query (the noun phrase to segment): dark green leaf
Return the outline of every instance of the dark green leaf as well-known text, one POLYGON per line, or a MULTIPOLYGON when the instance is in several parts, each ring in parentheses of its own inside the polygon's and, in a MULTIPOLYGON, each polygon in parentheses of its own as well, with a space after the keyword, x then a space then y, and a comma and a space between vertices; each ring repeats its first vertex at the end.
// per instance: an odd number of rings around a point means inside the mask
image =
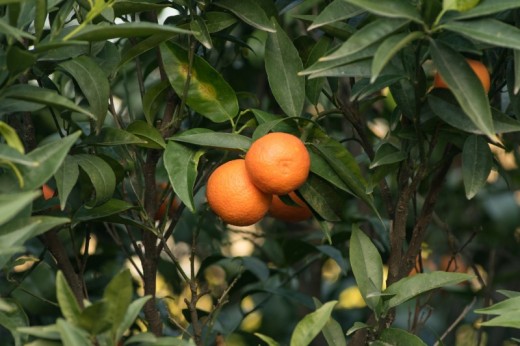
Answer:
POLYGON ((396 345, 419 346, 426 346, 427 344, 421 340, 418 336, 412 334, 402 329, 394 328, 385 328, 377 340, 381 342, 385 345, 396 345))
POLYGON ((430 49, 434 64, 438 69, 441 76, 451 90, 461 107, 474 124, 478 128, 485 134, 492 139, 496 138, 488 99, 483 87, 478 78, 466 62, 464 57, 450 47, 440 42, 431 41, 430 49))
POLYGON ((354 322, 353 326, 350 328, 348 330, 346 334, 348 336, 359 330, 368 328, 369 327, 367 324, 360 322, 354 322))
POLYGON ((383 266, 381 257, 377 249, 368 236, 354 223, 352 230, 352 235, 350 241, 350 247, 349 256, 352 270, 361 294, 367 304, 374 312, 381 298, 380 295, 383 283, 383 266))
POLYGON ((281 132, 294 133, 297 131, 297 127, 292 125, 296 122, 294 120, 298 118, 291 118, 270 113, 257 109, 251 109, 250 111, 254 114, 255 118, 260 125, 267 123, 273 124, 276 123, 274 127, 270 128, 269 127, 269 131, 281 132))
MULTIPOLYGON (((332 42, 327 36, 323 36, 312 48, 305 64, 306 67, 310 66, 313 64, 328 51, 332 42)), ((323 88, 325 84, 326 80, 325 78, 314 78, 313 80, 308 80, 305 87, 307 99, 314 105, 317 105, 323 88)), ((343 1, 341 0, 335 0, 338 1, 343 1)))
POLYGON ((125 201, 114 199, 112 199, 107 202, 99 206, 92 208, 85 208, 84 206, 77 210, 73 217, 72 223, 73 227, 81 222, 95 220, 99 220, 114 215, 121 213, 130 209, 134 207, 134 206, 125 201))
POLYGON ((358 80, 354 85, 350 96, 351 101, 362 100, 366 98, 373 97, 375 93, 380 93, 382 89, 398 81, 404 77, 401 75, 386 75, 380 77, 376 80, 372 82, 367 78, 358 80))
POLYGON ((325 304, 312 313, 306 315, 296 326, 291 337, 290 346, 298 346, 309 345, 324 327, 328 321, 337 302, 338 301, 330 301, 325 304))
POLYGON ((434 289, 450 285, 454 285, 472 278, 474 277, 468 274, 437 271, 436 272, 426 273, 421 273, 408 277, 402 279, 388 287, 383 293, 388 294, 395 295, 385 302, 386 308, 389 309, 398 306, 407 301, 416 297, 421 294, 434 289))
POLYGON ((383 1, 375 0, 344 0, 347 2, 357 6, 371 12, 384 17, 397 18, 405 18, 413 21, 418 23, 422 23, 422 19, 416 8, 409 1, 395 0, 387 0, 383 1))
POLYGON ((514 63, 513 68, 515 76, 513 92, 515 95, 519 93, 520 89, 520 50, 515 49, 513 53, 514 53, 514 63))
POLYGON ((45 23, 45 21, 47 17, 47 0, 36 0, 35 3, 35 12, 34 25, 35 35, 36 41, 38 41, 42 35, 44 29, 45 23))
POLYGON ((99 157, 94 155, 84 154, 81 154, 73 156, 79 166, 89 177, 95 192, 95 197, 84 206, 90 208, 103 204, 111 199, 115 189, 116 184, 116 180, 114 172, 109 164, 99 157))
POLYGON ((249 270, 253 274, 261 281, 266 281, 269 277, 269 269, 265 263, 256 257, 250 256, 248 257, 243 257, 237 258, 241 260, 244 269, 249 270))
POLYGON ((91 111, 95 116, 97 120, 97 130, 101 129, 104 123, 108 107, 108 101, 110 94, 110 88, 107 76, 104 72, 94 60, 87 56, 81 56, 70 60, 66 61, 59 64, 60 67, 72 76, 85 96, 90 106, 91 111))
POLYGON ((81 309, 75 296, 64 275, 62 271, 58 271, 56 278, 56 295, 59 306, 63 316, 67 319, 66 320, 74 324, 78 322, 79 317, 81 313, 81 309))
POLYGON ((21 327, 25 327, 29 325, 29 320, 27 315, 23 309, 21 305, 14 300, 1 298, 0 301, 0 325, 6 329, 10 332, 15 342, 15 345, 19 345, 26 344, 27 340, 27 335, 22 336, 22 335, 17 329, 21 327))
POLYGON ((276 33, 269 33, 266 43, 265 50, 265 66, 270 87, 274 97, 284 112, 289 116, 295 117, 300 115, 303 109, 305 98, 305 79, 297 74, 303 69, 303 64, 297 51, 294 45, 283 29, 275 21, 276 33))
POLYGON ((171 38, 178 33, 171 32, 169 33, 164 33, 156 34, 144 39, 136 44, 131 46, 128 50, 124 51, 124 53, 121 58, 116 69, 116 70, 120 68, 125 64, 134 59, 140 55, 151 50, 157 47, 161 43, 171 38))
POLYGON ((132 122, 126 129, 129 132, 147 142, 139 146, 157 149, 163 149, 167 146, 160 132, 156 128, 151 126, 146 122, 139 120, 132 122))
POLYGON ((468 137, 464 144, 462 155, 462 168, 463 180, 467 199, 472 199, 485 184, 491 170, 493 163, 493 156, 486 140, 480 136, 473 135, 468 137))
POLYGON ((144 0, 142 1, 130 0, 131 1, 124 0, 119 0, 114 2, 112 6, 114 10, 114 14, 116 17, 120 17, 124 15, 136 13, 140 12, 157 11, 159 12, 163 9, 169 7, 169 4, 161 3, 158 1, 149 1, 144 0))
POLYGON ((306 182, 301 186, 300 186, 298 190, 309 205, 319 216, 325 220, 332 222, 340 221, 339 217, 334 210, 339 206, 333 204, 337 201, 333 199, 332 191, 328 191, 326 187, 330 190, 330 186, 328 186, 321 180, 310 174, 306 182))
POLYGON ((409 21, 404 19, 393 19, 379 18, 361 28, 336 50, 331 54, 321 58, 320 61, 325 61, 339 59, 353 54, 359 52, 364 49, 379 41, 388 35, 409 23, 409 21))
POLYGON ((40 165, 40 162, 30 159, 11 146, 1 143, 0 144, 0 161, 5 161, 25 166, 32 167, 36 167, 40 165))
POLYGON ((17 84, 8 88, 1 96, 5 98, 26 101, 37 103, 52 107, 63 108, 80 113, 95 119, 95 115, 83 108, 78 106, 73 102, 65 97, 60 95, 52 90, 37 87, 32 85, 22 84, 17 84))
POLYGON ((406 153, 397 148, 389 143, 384 143, 376 150, 375 156, 370 165, 370 169, 383 165, 391 164, 403 161, 406 157, 406 153))
POLYGON ((23 72, 33 66, 37 59, 37 57, 32 53, 26 50, 20 48, 16 46, 10 46, 7 51, 6 57, 6 61, 7 67, 9 71, 12 75, 16 75, 23 72))
MULTIPOLYGON (((450 125, 466 132, 478 134, 483 134, 483 132, 477 128, 475 124, 467 117, 459 107, 431 94, 428 97, 428 103, 434 114, 450 125)), ((520 122, 495 109, 492 109, 493 123, 493 127, 497 133, 507 133, 520 131, 520 122)))
POLYGON ((162 104, 164 104, 166 97, 170 87, 170 84, 168 80, 164 80, 150 87, 146 92, 143 97, 142 104, 143 102, 143 112, 148 123, 153 126, 157 112, 160 110, 162 104))
POLYGON ((3 248, 7 248, 22 245, 26 241, 43 233, 51 229, 65 224, 71 221, 67 218, 46 216, 35 216, 33 217, 16 219, 6 224, 4 224, 1 230, 0 241, 0 246, 3 248))
POLYGON ((61 210, 64 210, 68 197, 77 181, 79 176, 79 169, 77 161, 73 157, 67 156, 60 167, 56 172, 54 176, 56 180, 56 185, 58 190, 58 194, 60 201, 60 206, 61 210))
POLYGON ((456 32, 474 40, 505 48, 520 49, 520 29, 516 27, 495 19, 488 18, 468 21, 451 21, 442 25, 442 27, 448 30, 456 32))
POLYGON ((184 97, 186 91, 186 104, 199 113, 215 122, 224 122, 233 118, 237 115, 239 110, 238 103, 235 92, 223 77, 207 62, 202 58, 198 56, 194 55, 191 70, 191 77, 189 80, 189 86, 185 91, 189 69, 188 52, 179 46, 172 43, 163 43, 161 46, 161 53, 164 61, 165 69, 171 84, 176 93, 182 97, 184 97))
POLYGON ((205 48, 210 49, 213 47, 212 40, 210 34, 206 25, 202 18, 197 16, 198 17, 196 17, 190 21, 190 27, 193 32, 195 37, 205 48))
POLYGON ((313 21, 312 24, 308 28, 308 30, 312 30, 325 25, 328 24, 354 17, 358 15, 364 11, 361 8, 347 3, 343 0, 335 0, 327 5, 313 21))
POLYGON ((78 33, 71 37, 72 39, 90 41, 102 41, 117 38, 130 38, 155 35, 160 34, 190 34, 190 31, 182 29, 169 25, 165 25, 143 22, 133 22, 131 23, 125 23, 114 25, 89 25, 78 33))
POLYGON ((366 60, 361 60, 351 63, 346 64, 336 67, 328 69, 313 73, 309 77, 310 79, 322 77, 364 77, 369 78, 371 75, 371 71, 372 59, 364 59, 366 60))
POLYGON ((231 133, 206 131, 199 133, 182 133, 168 139, 179 142, 201 146, 211 147, 234 150, 247 151, 253 141, 250 138, 242 135, 231 133))
POLYGON ((67 154, 80 135, 80 131, 73 134, 64 138, 44 145, 35 149, 26 155, 28 159, 33 160, 38 163, 38 166, 28 168, 22 167, 22 171, 24 178, 24 190, 33 190, 40 187, 50 179, 60 167, 67 154))
POLYGON ((383 69, 386 65, 392 58, 398 52, 410 43, 415 40, 420 39, 424 37, 424 32, 415 31, 410 33, 402 33, 393 35, 387 38, 381 43, 374 56, 372 63, 372 71, 371 84, 375 81, 383 69))
POLYGON ((166 146, 163 156, 163 160, 170 182, 175 193, 191 212, 195 211, 195 206, 193 198, 194 186, 196 180, 198 163, 200 158, 205 152, 201 150, 196 150, 180 143, 169 141, 166 146))
POLYGON ((0 18, 0 33, 5 35, 8 37, 12 37, 18 41, 22 43, 24 38, 27 39, 34 41, 36 38, 32 35, 24 31, 10 25, 2 18, 0 18))
POLYGON ((354 195, 340 177, 331 168, 326 159, 325 159, 319 154, 311 150, 309 152, 311 159, 311 166, 310 171, 325 180, 331 184, 335 187, 350 194, 354 195))
POLYGON ((22 192, 10 194, 0 194, 0 225, 4 224, 15 216, 28 205, 31 204, 34 199, 40 196, 40 192, 36 191, 28 191, 26 192, 22 192))
POLYGON ((236 23, 237 21, 236 17, 228 13, 224 12, 211 11, 207 11, 204 15, 206 22, 206 26, 209 32, 212 33, 218 32, 227 28, 236 23))
POLYGON ((219 0, 213 3, 213 4, 226 9, 230 11, 246 23, 258 29, 270 32, 275 32, 276 30, 273 24, 269 19, 262 7, 254 0, 242 0, 238 1, 234 0, 219 0))
POLYGON ((100 130, 98 134, 92 134, 84 139, 84 143, 91 145, 107 146, 122 145, 135 144, 139 144, 143 145, 147 143, 146 141, 127 131, 114 127, 105 127, 100 130))

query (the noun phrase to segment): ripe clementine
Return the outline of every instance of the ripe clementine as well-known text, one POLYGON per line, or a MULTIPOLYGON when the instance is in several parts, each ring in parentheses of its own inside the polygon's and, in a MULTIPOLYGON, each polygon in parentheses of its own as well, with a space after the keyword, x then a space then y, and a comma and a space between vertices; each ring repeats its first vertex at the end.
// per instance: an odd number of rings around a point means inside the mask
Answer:
POLYGON ((280 132, 268 134, 253 142, 245 157, 245 164, 250 177, 254 184, 261 190, 267 193, 279 195, 284 195, 295 190, 303 184, 308 177, 310 166, 310 156, 303 142, 297 137, 293 135, 280 132))
POLYGON ((285 203, 281 198, 274 194, 271 206, 269 210, 269 214, 275 218, 283 221, 292 222, 296 222, 303 221, 308 219, 313 215, 310 209, 305 203, 296 193, 290 192, 288 195, 291 200, 298 205, 289 205, 285 203))
POLYGON ((48 200, 52 198, 53 198, 55 191, 49 185, 45 184, 42 187, 42 193, 44 200, 48 200))
POLYGON ((439 268, 440 270, 448 272, 454 272, 463 273, 467 272, 468 267, 465 260, 464 259, 460 254, 453 255, 449 255, 445 254, 446 255, 441 256, 439 268))
MULTIPOLYGON (((490 75, 485 65, 481 62, 477 60, 469 59, 465 59, 470 66, 481 82, 481 83, 487 95, 488 91, 489 93, 491 83, 490 79, 490 75)), ((444 81, 438 72, 434 75, 434 82, 433 86, 436 88, 448 88, 447 84, 444 81)))
POLYGON ((259 221, 267 212, 271 203, 272 195, 263 192, 256 187, 253 183, 247 172, 244 159, 236 159, 223 164, 216 169, 209 177, 206 189, 206 195, 209 206, 223 221, 232 225, 241 226, 251 225, 259 221))

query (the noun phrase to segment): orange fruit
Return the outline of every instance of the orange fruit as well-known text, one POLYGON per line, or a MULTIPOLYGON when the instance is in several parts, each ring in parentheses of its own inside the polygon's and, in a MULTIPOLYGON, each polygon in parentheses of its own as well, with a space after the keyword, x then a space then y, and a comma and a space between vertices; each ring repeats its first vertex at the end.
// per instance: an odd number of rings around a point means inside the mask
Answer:
MULTIPOLYGON (((479 79, 487 95, 488 91, 489 93, 491 83, 490 79, 490 75, 487 69, 483 63, 477 60, 469 59, 465 59, 479 79)), ((438 72, 434 75, 434 81, 433 86, 436 88, 448 88, 447 84, 444 81, 438 72)))
POLYGON ((303 221, 308 219, 313 215, 310 209, 305 203, 296 193, 290 192, 288 195, 291 200, 298 205, 289 205, 285 203, 281 198, 274 194, 271 206, 269 210, 269 214, 275 218, 283 221, 292 222, 296 222, 303 221))
POLYGON ((468 268, 466 263, 464 259, 460 254, 456 254, 455 256, 449 255, 445 255, 441 256, 440 262, 439 269, 443 271, 449 272, 466 273, 468 268))
POLYGON ((261 190, 269 194, 284 195, 295 190, 305 182, 308 176, 310 167, 310 156, 303 142, 297 137, 293 135, 280 132, 270 133, 253 142, 245 157, 245 164, 250 177, 254 184, 261 190))
POLYGON ((173 200, 168 210, 168 204, 170 200, 169 196, 165 193, 163 193, 163 190, 167 189, 168 185, 166 182, 162 182, 157 185, 157 202, 156 202, 159 206, 156 211, 154 218, 156 220, 162 220, 165 216, 167 209, 168 211, 168 217, 171 218, 179 206, 179 202, 175 197, 173 200), (161 201, 161 197, 164 199, 161 201))
POLYGON ((45 184, 42 187, 42 193, 44 200, 48 200, 52 198, 53 198, 55 191, 49 185, 45 184))
POLYGON ((210 176, 207 183, 206 192, 207 201, 211 209, 225 222, 232 225, 241 226, 251 225, 259 221, 267 212, 271 203, 272 195, 264 193, 255 186, 247 173, 245 159, 236 159, 223 164, 216 169, 210 176))

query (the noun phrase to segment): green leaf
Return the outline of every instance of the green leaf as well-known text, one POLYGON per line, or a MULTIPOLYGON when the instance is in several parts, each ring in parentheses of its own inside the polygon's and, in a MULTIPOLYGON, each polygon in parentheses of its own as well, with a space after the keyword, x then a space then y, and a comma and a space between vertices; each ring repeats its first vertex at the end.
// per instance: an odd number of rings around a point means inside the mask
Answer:
POLYGON ((467 11, 459 13, 456 16, 457 19, 465 19, 479 17, 496 13, 520 7, 520 3, 515 0, 481 0, 479 4, 475 7, 467 11))
MULTIPOLYGON (((322 180, 315 176, 310 174, 305 182, 298 190, 309 205, 319 216, 325 220, 332 222, 340 221, 339 217, 335 211, 339 205, 335 204, 337 198, 337 194, 335 194, 331 187, 322 180)), ((328 233, 326 237, 329 237, 328 233)))
POLYGON ((355 196, 353 193, 338 175, 331 168, 326 159, 325 159, 319 154, 312 150, 309 151, 311 159, 311 166, 310 171, 331 184, 335 187, 339 189, 355 196))
POLYGON ((423 23, 422 19, 419 13, 415 7, 409 1, 397 0, 387 0, 383 1, 375 0, 343 0, 352 4, 383 17, 398 18, 405 18, 413 21, 420 24, 423 23))
POLYGON ((148 123, 148 124, 153 125, 157 113, 160 109, 166 98, 166 96, 169 90, 170 84, 169 80, 164 80, 150 87, 146 92, 143 97, 142 104, 143 102, 143 112, 148 123))
POLYGON ((74 324, 78 322, 79 317, 81 313, 81 309, 72 290, 64 276, 63 271, 58 271, 56 278, 56 295, 59 306, 62 313, 66 320, 74 324))
POLYGON ((202 19, 201 17, 197 16, 191 20, 190 23, 190 27, 193 33, 195 38, 206 48, 208 49, 212 49, 213 45, 211 37, 207 27, 205 23, 202 19))
POLYGON ((173 141, 169 141, 163 155, 163 160, 170 182, 175 193, 191 212, 195 211, 195 206, 193 196, 194 190, 194 185, 196 180, 198 163, 200 158, 204 153, 204 151, 193 149, 183 144, 177 143, 173 141))
POLYGON ((125 50, 115 70, 117 70, 130 61, 131 61, 140 55, 145 53, 157 47, 161 43, 168 40, 176 35, 178 33, 173 33, 162 33, 153 35, 144 39, 136 44, 125 50))
POLYGON ((252 142, 251 138, 241 135, 233 133, 215 132, 204 129, 204 131, 199 133, 193 133, 193 130, 199 130, 197 129, 191 129, 190 132, 185 132, 170 138, 169 139, 173 141, 196 145, 201 146, 235 150, 247 151, 252 142))
POLYGON ((67 156, 58 170, 54 174, 58 191, 58 195, 60 200, 60 206, 61 210, 64 210, 68 198, 72 190, 78 179, 79 175, 79 169, 77 161, 71 156, 67 156))
POLYGON ((116 183, 116 178, 114 172, 109 164, 99 157, 94 155, 84 154, 81 154, 73 156, 79 166, 88 176, 94 188, 95 196, 92 200, 85 205, 85 207, 90 208, 105 203, 111 199, 115 189, 116 183))
POLYGON ((21 192, 9 194, 0 194, 0 225, 4 224, 18 214, 22 210, 26 207, 31 204, 34 199, 42 194, 38 191, 28 191, 26 192, 21 192))
POLYGON ((225 29, 236 23, 237 21, 236 17, 226 12, 206 11, 204 14, 204 18, 206 21, 206 27, 210 33, 215 33, 225 29))
MULTIPOLYGON (((39 338, 42 338, 52 340, 60 340, 60 336, 58 328, 56 324, 45 326, 22 327, 17 328, 18 332, 39 338)), ((60 346, 63 344, 59 343, 60 346)), ((48 345, 43 345, 46 346, 48 345)))
POLYGON ((519 93, 520 89, 520 50, 515 49, 513 52, 514 54, 513 59, 514 66, 513 66, 515 78, 514 79, 514 83, 513 94, 517 95, 519 93))
POLYGON ((355 224, 352 227, 352 233, 350 241, 350 248, 349 255, 351 267, 359 289, 368 307, 374 311, 379 303, 381 298, 380 295, 383 283, 383 266, 381 257, 377 249, 368 236, 355 224))
POLYGON ((15 300, 7 299, 0 299, 0 326, 8 330, 11 334, 15 342, 15 345, 26 345, 28 339, 26 335, 22 335, 17 329, 21 327, 25 327, 29 325, 29 320, 27 315, 21 306, 15 300))
POLYGON ((22 84, 18 84, 10 87, 1 94, 0 97, 5 98, 26 101, 45 105, 51 107, 63 108, 83 114, 94 119, 95 119, 95 115, 83 108, 78 106, 70 100, 52 90, 37 87, 32 85, 22 84))
MULTIPOLYGON (((330 38, 324 36, 318 40, 311 50, 305 64, 307 67, 313 64, 328 51, 330 47, 332 42, 330 38)), ((311 80, 308 80, 305 86, 305 93, 308 99, 313 105, 317 105, 321 94, 322 89, 326 82, 326 78, 315 78, 311 80)), ((341 0, 335 0, 338 1, 343 1, 341 0)))
POLYGON ((121 200, 112 199, 99 206, 92 208, 87 208, 83 206, 77 210, 73 217, 72 222, 72 226, 75 227, 78 223, 86 221, 99 220, 121 213, 135 207, 133 205, 121 200))
POLYGON ((111 334, 113 340, 117 340, 116 338, 119 328, 119 324, 124 318, 128 308, 132 301, 133 288, 132 281, 132 277, 129 270, 125 269, 117 274, 110 282, 105 289, 103 294, 103 298, 107 303, 106 318, 112 326, 111 334))
POLYGON ((388 309, 398 306, 407 301, 416 297, 421 294, 431 290, 450 285, 454 285, 473 278, 473 275, 440 271, 436 271, 429 273, 419 273, 413 276, 404 278, 390 285, 383 293, 393 295, 390 299, 385 302, 385 307, 388 309))
MULTIPOLYGON (((16 150, 21 154, 24 154, 25 152, 24 146, 15 130, 13 128, 3 121, 0 121, 0 134, 4 139, 7 145, 12 148, 16 150)), ((2 159, 1 155, 0 159, 2 159)))
MULTIPOLYGON (((324 77, 364 77, 369 78, 371 75, 371 71, 372 59, 366 59, 346 64, 334 68, 323 70, 319 72, 312 73, 309 77, 310 79, 324 77)), ((390 71, 390 73, 394 73, 397 71, 390 71)))
POLYGON ((395 328, 385 328, 377 340, 381 342, 385 345, 395 345, 418 346, 425 346, 428 345, 424 342, 417 336, 406 331, 406 330, 395 328))
POLYGON ((368 328, 370 327, 366 324, 362 322, 354 322, 353 326, 347 330, 346 335, 348 336, 359 330, 368 328))
POLYGON ((143 145, 148 143, 146 141, 127 131, 114 127, 104 127, 96 134, 92 134, 84 139, 84 143, 89 145, 100 146, 128 145, 131 144, 139 144, 143 145))
POLYGON ((103 299, 85 307, 81 312, 78 318, 77 326, 86 331, 91 335, 95 335, 100 334, 108 330, 111 326, 111 322, 107 314, 109 303, 103 299))
POLYGON ((467 199, 472 199, 485 184, 493 165, 493 156, 486 140, 480 136, 472 135, 467 138, 464 144, 462 155, 462 173, 466 196, 467 199))
POLYGON ((520 312, 516 311, 514 312, 510 312, 496 317, 488 321, 481 323, 481 326, 490 327, 508 327, 513 328, 520 329, 520 312))
POLYGON ((498 315, 503 315, 503 314, 515 312, 520 314, 520 296, 516 296, 502 301, 487 307, 479 309, 474 310, 474 312, 479 314, 498 315))
POLYGON ((471 39, 489 44, 493 46, 516 49, 520 49, 520 29, 516 27, 495 19, 487 18, 468 21, 451 21, 441 25, 444 29, 456 32, 471 39))
POLYGON ((393 35, 387 38, 381 43, 374 56, 372 63, 372 71, 371 84, 375 81, 383 69, 392 58, 398 52, 410 43, 415 40, 420 39, 424 37, 424 32, 415 31, 410 33, 402 33, 393 35))
POLYGON ((376 80, 372 82, 367 78, 361 79, 357 81, 352 88, 350 99, 351 101, 362 100, 367 98, 374 97, 374 94, 386 87, 393 84, 401 79, 405 77, 402 75, 384 75, 386 76, 381 76, 376 80))
MULTIPOLYGON (((197 112, 215 122, 224 122, 233 118, 237 115, 239 110, 237 97, 234 91, 224 78, 207 62, 202 58, 196 55, 194 55, 191 69, 191 77, 189 81, 189 86, 186 91, 186 104, 197 112)), ((189 69, 189 65, 188 52, 176 44, 170 42, 161 44, 161 52, 164 62, 165 69, 169 80, 173 88, 179 96, 184 97, 189 69)))
POLYGON ((123 23, 115 25, 89 25, 82 30, 71 37, 72 39, 90 41, 103 41, 115 38, 130 38, 155 35, 160 34, 189 34, 192 32, 169 25, 165 25, 143 22, 132 22, 130 23, 123 23))
POLYGON ((85 346, 90 346, 93 344, 89 338, 87 333, 83 330, 79 328, 65 320, 61 319, 58 319, 57 322, 58 329, 61 335, 61 339, 64 345, 85 346))
POLYGON ((104 123, 108 107, 108 102, 110 94, 110 86, 107 77, 104 72, 94 60, 87 56, 79 56, 79 57, 60 63, 58 66, 72 76, 85 96, 90 106, 91 111, 97 119, 97 130, 100 130, 104 123))
POLYGON ((294 330, 291 337, 290 346, 308 346, 324 327, 329 320, 337 301, 331 301, 326 303, 315 311, 307 315, 300 321, 299 321, 294 330))
POLYGON ((279 343, 275 341, 275 340, 268 336, 258 333, 254 333, 255 336, 259 338, 266 343, 267 343, 268 346, 279 346, 279 343))
POLYGON ((431 41, 430 49, 434 63, 438 69, 441 76, 446 83, 461 107, 478 129, 492 139, 496 138, 488 99, 483 87, 478 78, 466 62, 464 57, 450 47, 440 42, 435 41, 431 41))
POLYGON ((36 0, 35 3, 35 13, 34 26, 36 42, 41 38, 44 29, 46 17, 47 17, 47 0, 36 0))
POLYGON ((305 79, 297 74, 303 69, 303 64, 297 50, 292 42, 283 29, 274 21, 276 29, 276 33, 269 33, 266 43, 265 50, 265 66, 268 78, 269 85, 274 97, 281 108, 288 116, 297 117, 302 112, 305 100, 305 79))
POLYGON ((381 145, 377 150, 374 158, 371 163, 369 167, 371 169, 383 165, 391 164, 403 161, 406 157, 406 153, 405 153, 391 144, 386 142, 381 144, 381 145))
POLYGON ((141 310, 145 304, 152 296, 147 295, 136 300, 130 303, 125 313, 124 317, 120 321, 116 334, 115 340, 120 340, 125 332, 130 328, 138 316, 141 310))
POLYGON ((513 298, 518 297, 520 296, 520 292, 516 291, 506 290, 497 290, 497 292, 503 295, 508 298, 513 298))
POLYGON ((5 161, 18 164, 30 167, 37 167, 40 163, 36 161, 30 159, 23 155, 17 150, 12 147, 2 143, 0 143, 0 161, 5 161))
POLYGON ((167 146, 159 130, 145 122, 141 120, 137 120, 132 123, 125 129, 129 132, 147 142, 145 144, 141 144, 140 146, 157 149, 163 149, 167 146))
POLYGON ((78 132, 56 141, 48 143, 29 152, 26 156, 28 159, 33 160, 39 164, 37 166, 28 168, 22 166, 22 171, 24 178, 24 190, 33 190, 40 187, 52 177, 60 167, 70 149, 82 133, 78 132))
POLYGON ((34 41, 36 38, 32 35, 24 31, 10 25, 2 18, 0 18, 0 33, 5 35, 8 37, 12 37, 18 41, 23 43, 24 38, 27 39, 34 41))
POLYGON ((347 3, 343 0, 335 0, 327 5, 313 21, 311 25, 306 29, 312 30, 328 24, 354 17, 362 13, 363 11, 362 9, 356 6, 347 3))
POLYGON ((409 21, 404 19, 395 19, 379 18, 361 28, 357 31, 335 51, 331 54, 321 58, 320 61, 325 61, 339 59, 353 54, 359 52, 375 43, 409 23, 409 21))
MULTIPOLYGON (((463 112, 457 105, 454 105, 436 96, 429 94, 428 97, 428 103, 434 114, 436 115, 449 125, 466 132, 478 134, 484 134, 477 127, 463 112)), ((493 127, 497 133, 507 133, 520 131, 520 121, 510 117, 503 113, 495 109, 492 109, 493 123, 493 127)))
POLYGON ((274 33, 276 29, 272 22, 269 19, 262 7, 254 0, 242 0, 238 1, 234 0, 219 0, 212 3, 215 5, 224 8, 230 11, 246 23, 260 30, 274 33))
POLYGON ((361 175, 359 166, 351 154, 338 142, 331 139, 331 138, 326 137, 318 143, 313 143, 312 147, 316 149, 319 154, 326 160, 329 165, 347 186, 352 193, 370 206, 374 212, 378 215, 372 196, 367 193, 367 184, 361 175))
MULTIPOLYGON (((341 325, 334 319, 330 317, 323 328, 322 332, 329 346, 346 346, 347 344, 341 325)), ((322 307, 323 305, 317 298, 313 298, 316 308, 322 307)))
POLYGON ((34 65, 37 59, 36 55, 24 49, 19 48, 16 46, 10 46, 7 51, 6 57, 6 61, 7 67, 9 71, 12 75, 16 75, 25 71, 34 65))

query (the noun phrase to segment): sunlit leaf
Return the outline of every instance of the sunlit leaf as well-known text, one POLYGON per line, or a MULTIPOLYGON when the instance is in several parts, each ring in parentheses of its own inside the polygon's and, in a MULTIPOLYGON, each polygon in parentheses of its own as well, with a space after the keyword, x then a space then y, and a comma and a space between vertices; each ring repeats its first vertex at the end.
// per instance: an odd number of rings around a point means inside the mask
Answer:
POLYGON ((22 210, 30 204, 31 204, 34 199, 41 195, 39 191, 28 191, 26 192, 21 192, 9 194, 4 193, 0 195, 0 225, 4 224, 18 214, 22 210))
POLYGON ((413 21, 418 23, 422 23, 422 19, 417 9, 413 6, 411 2, 407 1, 397 0, 387 0, 383 1, 375 0, 343 0, 352 4, 383 17, 398 18, 405 18, 413 21))
POLYGON ((315 311, 305 316, 296 326, 291 337, 290 346, 298 346, 309 345, 312 341, 319 333, 327 323, 331 315, 332 311, 337 303, 337 301, 329 301, 315 311))
POLYGON ((67 319, 66 320, 72 323, 76 323, 78 319, 81 312, 81 309, 77 300, 62 271, 58 271, 56 278, 56 294, 59 306, 63 316, 67 319))
POLYGON ((459 13, 456 16, 457 19, 465 19, 479 17, 512 9, 520 7, 520 3, 515 0, 481 0, 479 4, 471 9, 467 11, 459 13))

